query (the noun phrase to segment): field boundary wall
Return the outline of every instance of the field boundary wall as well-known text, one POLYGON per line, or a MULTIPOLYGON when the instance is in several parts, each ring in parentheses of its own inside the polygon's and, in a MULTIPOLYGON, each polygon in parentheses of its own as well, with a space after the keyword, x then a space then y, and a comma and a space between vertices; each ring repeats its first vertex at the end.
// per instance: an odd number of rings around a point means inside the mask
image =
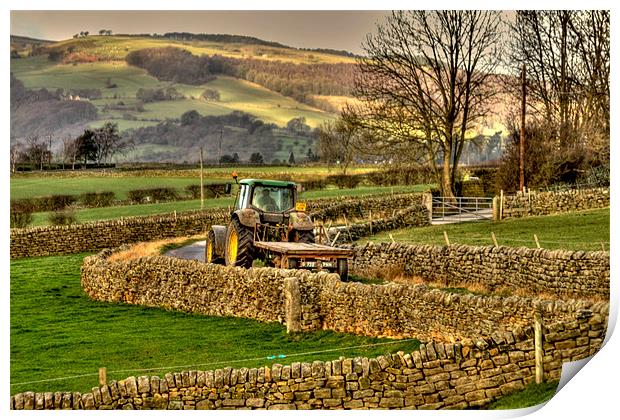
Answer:
MULTIPOLYGON (((61 391, 53 392, 24 392, 10 396, 11 410, 152 409, 184 410, 219 409, 394 409, 460 409, 483 408, 500 397, 524 388, 535 379, 535 356, 533 327, 498 335, 495 339, 481 339, 453 344, 429 341, 421 345, 418 351, 387 354, 372 358, 363 357, 345 358, 324 362, 318 361, 237 369, 229 367, 207 371, 192 370, 168 373, 163 376, 133 376, 94 387, 87 393, 61 391)), ((543 326, 543 367, 545 380, 559 380, 563 363, 589 357, 599 350, 606 330, 607 318, 583 312, 573 320, 543 326)))

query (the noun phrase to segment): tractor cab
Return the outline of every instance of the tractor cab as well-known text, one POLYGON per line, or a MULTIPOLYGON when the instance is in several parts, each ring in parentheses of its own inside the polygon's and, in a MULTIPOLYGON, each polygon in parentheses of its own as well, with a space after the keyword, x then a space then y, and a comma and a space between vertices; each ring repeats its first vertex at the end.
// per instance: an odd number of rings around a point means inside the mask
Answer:
POLYGON ((297 190, 295 182, 265 180, 245 179, 239 182, 240 187, 235 206, 235 210, 252 208, 259 212, 272 213, 283 213, 292 211, 295 207, 297 190))

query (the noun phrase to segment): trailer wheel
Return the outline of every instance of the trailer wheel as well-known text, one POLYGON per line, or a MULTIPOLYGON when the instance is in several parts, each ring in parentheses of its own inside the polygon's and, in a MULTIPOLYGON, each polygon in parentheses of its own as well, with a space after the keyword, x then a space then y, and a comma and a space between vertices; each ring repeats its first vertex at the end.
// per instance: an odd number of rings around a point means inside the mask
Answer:
POLYGON ((227 230, 225 252, 225 259, 226 265, 233 266, 238 266, 246 268, 251 268, 253 261, 253 255, 254 251, 253 246, 253 235, 251 229, 244 226, 234 217, 229 224, 227 230))
POLYGON ((341 281, 345 282, 348 281, 348 260, 345 258, 339 258, 337 261, 337 273, 339 274, 341 281))
POLYGON ((210 229, 207 239, 205 249, 205 262, 208 263, 219 264, 223 264, 224 260, 223 256, 216 254, 216 246, 215 233, 210 229))
POLYGON ((291 242, 304 243, 315 243, 315 235, 313 230, 303 231, 297 230, 292 231, 292 236, 290 240, 291 242))

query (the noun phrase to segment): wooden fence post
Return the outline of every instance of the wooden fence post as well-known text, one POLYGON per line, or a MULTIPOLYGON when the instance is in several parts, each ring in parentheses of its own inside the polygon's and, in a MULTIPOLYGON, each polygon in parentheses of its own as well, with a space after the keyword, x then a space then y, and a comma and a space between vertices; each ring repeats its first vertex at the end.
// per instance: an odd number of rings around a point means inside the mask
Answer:
POLYGON ((499 246, 495 235, 494 232, 491 232, 492 240, 494 244, 495 247, 498 247, 499 246))
POLYGON ((535 349, 535 376, 536 384, 541 384, 544 380, 543 352, 542 327, 542 319, 540 311, 537 309, 535 313, 534 333, 535 333, 534 341, 535 349))
POLYGON ((541 248, 539 241, 539 240, 536 234, 534 234, 534 237, 537 248, 541 249, 539 248, 541 248))
POLYGON ((99 367, 99 382, 100 386, 107 384, 107 371, 105 367, 101 367, 100 369, 99 367))
POLYGON ((444 229, 443 233, 445 241, 447 246, 450 246, 450 243, 447 232, 444 229))
POLYGON ((500 190, 500 197, 499 216, 499 220, 501 221, 503 218, 503 209, 504 195, 503 190, 504 189, 500 190))
POLYGON ((289 333, 301 331, 301 302, 299 280, 294 277, 284 278, 285 306, 285 310, 287 333, 289 333))

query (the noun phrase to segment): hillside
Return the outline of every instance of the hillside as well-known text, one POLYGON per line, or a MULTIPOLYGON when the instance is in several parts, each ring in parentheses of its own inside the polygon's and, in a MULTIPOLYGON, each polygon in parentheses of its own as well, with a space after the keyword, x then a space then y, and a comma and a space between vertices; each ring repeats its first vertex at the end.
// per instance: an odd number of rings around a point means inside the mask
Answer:
MULTIPOLYGON (((269 73, 285 67, 289 73, 279 75, 280 80, 290 76, 290 69, 296 70, 300 64, 306 73, 316 65, 352 65, 355 60, 344 52, 302 50, 244 37, 234 37, 218 35, 199 39, 174 39, 161 37, 119 36, 89 36, 52 43, 33 44, 30 49, 19 54, 24 58, 11 58, 11 73, 30 91, 46 90, 64 105, 65 101, 84 102, 94 105, 97 115, 90 114, 78 123, 66 124, 56 121, 55 109, 44 116, 47 104, 42 104, 38 113, 12 111, 12 135, 18 138, 30 135, 48 136, 52 132, 54 139, 54 150, 59 151, 61 136, 77 136, 87 126, 98 127, 108 120, 117 123, 121 132, 129 136, 129 130, 160 125, 170 119, 177 120, 186 112, 196 110, 201 116, 222 116, 237 111, 249 114, 266 123, 280 127, 274 137, 276 142, 268 153, 274 159, 287 160, 290 152, 307 154, 307 148, 313 146, 313 140, 284 130, 288 122, 301 117, 309 127, 316 128, 323 122, 334 118, 335 114, 293 99, 293 93, 300 95, 299 89, 294 92, 283 89, 279 80, 276 87, 284 93, 264 87, 274 80, 269 73), (148 48, 161 48, 166 47, 182 48, 194 57, 217 55, 220 59, 239 60, 234 63, 252 63, 250 71, 244 68, 244 78, 221 74, 211 77, 204 83, 179 83, 175 80, 159 80, 144 69, 130 65, 125 60, 127 54, 148 48), (263 63, 275 63, 268 67, 255 69, 263 63), (256 77, 261 84, 248 81, 248 77, 256 77), (163 92, 174 92, 174 96, 158 95, 163 92)), ((153 141, 138 144, 133 152, 123 159, 152 160, 164 154, 169 159, 178 151, 174 145, 157 144, 153 141)), ((306 103, 315 100, 325 109, 336 110, 348 98, 341 95, 307 95, 301 92, 306 103)), ((16 45, 25 45, 20 37, 11 37, 16 45)), ((187 38, 187 34, 167 34, 168 37, 187 38)), ((37 106, 31 102, 29 110, 37 106)), ((320 88, 326 84, 314 84, 320 88)))

